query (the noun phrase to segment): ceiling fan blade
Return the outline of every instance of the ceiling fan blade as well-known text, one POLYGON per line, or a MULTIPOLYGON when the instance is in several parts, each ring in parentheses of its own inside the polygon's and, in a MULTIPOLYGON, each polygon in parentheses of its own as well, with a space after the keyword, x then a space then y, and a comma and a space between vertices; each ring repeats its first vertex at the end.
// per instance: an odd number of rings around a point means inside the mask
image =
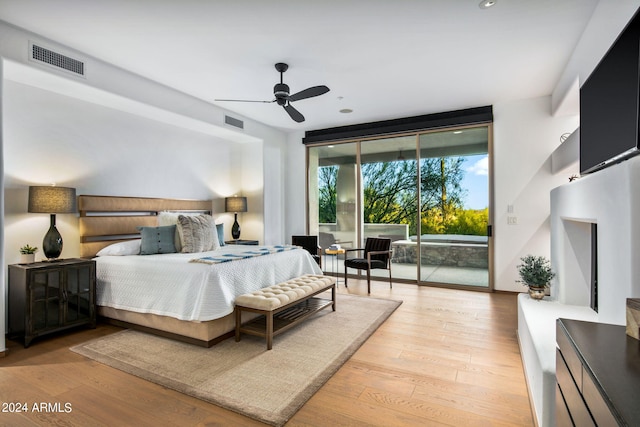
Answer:
POLYGON ((275 100, 267 101, 253 100, 249 100, 229 99, 214 99, 214 101, 225 102, 241 102, 260 103, 271 103, 275 102, 275 100))
POLYGON ((313 97, 321 95, 328 92, 330 90, 327 86, 321 85, 320 86, 316 86, 308 88, 299 92, 289 96, 288 100, 291 102, 313 97))
POLYGON ((304 122, 305 120, 304 116, 296 109, 288 103, 282 107, 285 109, 285 110, 293 120, 299 123, 304 122))

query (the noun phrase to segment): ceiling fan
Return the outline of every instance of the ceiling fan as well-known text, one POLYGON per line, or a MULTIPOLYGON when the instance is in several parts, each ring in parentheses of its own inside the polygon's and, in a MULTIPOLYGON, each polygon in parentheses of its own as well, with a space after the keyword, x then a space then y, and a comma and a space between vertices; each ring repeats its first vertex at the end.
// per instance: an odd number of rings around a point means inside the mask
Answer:
POLYGON ((274 99, 270 101, 250 100, 228 99, 216 99, 213 101, 228 102, 249 102, 270 103, 277 102, 289 115, 293 120, 299 123, 303 122, 305 118, 298 110, 291 105, 291 103, 297 101, 321 95, 328 92, 330 90, 327 86, 321 85, 311 87, 291 95, 289 91, 289 86, 283 82, 283 73, 287 71, 288 65, 284 63, 278 63, 274 65, 276 69, 280 74, 280 83, 277 83, 274 87, 274 99))

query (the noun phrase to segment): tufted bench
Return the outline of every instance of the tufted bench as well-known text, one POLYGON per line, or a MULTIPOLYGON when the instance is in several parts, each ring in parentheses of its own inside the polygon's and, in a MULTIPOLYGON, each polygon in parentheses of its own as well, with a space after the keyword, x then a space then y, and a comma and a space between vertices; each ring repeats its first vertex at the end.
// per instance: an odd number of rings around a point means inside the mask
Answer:
POLYGON ((273 336, 285 331, 315 313, 331 305, 334 312, 336 308, 335 277, 309 274, 249 293, 238 296, 235 301, 235 317, 236 321, 235 336, 236 341, 240 341, 240 333, 245 333, 266 338, 268 351, 272 348, 273 336), (240 323, 242 310, 264 315, 244 324, 240 323), (312 297, 331 288, 331 300, 312 297))

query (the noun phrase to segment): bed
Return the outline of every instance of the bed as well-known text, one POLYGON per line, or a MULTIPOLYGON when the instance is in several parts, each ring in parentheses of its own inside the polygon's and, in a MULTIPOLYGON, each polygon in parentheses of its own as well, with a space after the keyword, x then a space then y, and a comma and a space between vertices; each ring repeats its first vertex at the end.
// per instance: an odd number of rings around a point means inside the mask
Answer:
POLYGON ((112 323, 157 334, 203 346, 210 346, 234 334, 233 302, 236 296, 284 281, 307 273, 322 274, 317 264, 306 250, 290 246, 252 246, 228 245, 198 253, 165 253, 133 256, 131 248, 140 245, 140 227, 156 227, 161 216, 168 212, 192 216, 211 213, 212 201, 96 196, 79 196, 81 256, 96 259, 98 314, 112 323))

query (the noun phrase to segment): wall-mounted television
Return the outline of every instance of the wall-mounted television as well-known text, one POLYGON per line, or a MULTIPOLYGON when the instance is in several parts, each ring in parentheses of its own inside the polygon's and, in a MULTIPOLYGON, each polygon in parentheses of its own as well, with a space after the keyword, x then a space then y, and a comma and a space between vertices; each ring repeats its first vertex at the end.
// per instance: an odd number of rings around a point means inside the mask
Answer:
POLYGON ((640 17, 637 12, 580 89, 580 174, 591 173, 640 153, 638 143, 640 110, 640 17))

